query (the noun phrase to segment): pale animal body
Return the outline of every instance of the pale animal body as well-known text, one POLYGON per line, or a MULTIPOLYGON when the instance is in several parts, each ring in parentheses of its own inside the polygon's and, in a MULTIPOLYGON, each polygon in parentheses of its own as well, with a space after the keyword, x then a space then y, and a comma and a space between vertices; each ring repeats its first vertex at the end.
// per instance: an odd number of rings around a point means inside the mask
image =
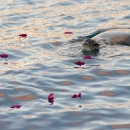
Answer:
MULTIPOLYGON (((63 46, 58 49, 58 53, 61 55, 68 56, 72 56, 76 57, 78 56, 82 56, 82 54, 88 55, 88 54, 92 55, 90 54, 98 55, 100 50, 100 55, 104 55, 104 52, 112 52, 113 54, 119 52, 117 53, 122 53, 121 51, 125 49, 127 49, 128 52, 130 48, 126 46, 130 46, 130 29, 120 29, 114 28, 116 29, 104 29, 98 30, 91 34, 96 34, 91 38, 82 38, 73 40, 64 46, 63 46), (101 47, 104 46, 106 47, 101 47), (82 45, 81 43, 82 41, 82 45), (118 46, 119 45, 121 46, 118 46)), ((109 53, 105 54, 108 55, 109 55, 109 53)))
POLYGON ((130 29, 111 29, 113 30, 109 30, 101 33, 95 36, 90 39, 88 39, 84 40, 81 48, 83 53, 94 51, 99 51, 100 49, 100 45, 103 44, 108 44, 112 45, 117 44, 126 46, 130 46, 130 29))
POLYGON ((113 30, 110 30, 99 34, 92 38, 93 40, 98 41, 100 40, 101 42, 102 40, 107 42, 109 44, 118 44, 123 45, 130 46, 130 29, 117 29, 113 30))

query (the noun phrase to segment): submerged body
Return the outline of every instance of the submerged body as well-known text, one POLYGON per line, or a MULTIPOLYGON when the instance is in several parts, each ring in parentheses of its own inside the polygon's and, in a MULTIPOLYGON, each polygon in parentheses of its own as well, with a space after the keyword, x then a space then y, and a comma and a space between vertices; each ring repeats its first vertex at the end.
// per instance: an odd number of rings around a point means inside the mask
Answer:
POLYGON ((97 55, 102 57, 105 53, 105 57, 109 57, 122 54, 126 52, 128 52, 129 54, 130 47, 127 46, 130 46, 130 29, 119 29, 115 28, 113 29, 100 29, 96 31, 93 32, 89 35, 85 37, 82 37, 78 39, 73 39, 72 41, 68 41, 65 45, 58 48, 57 52, 59 55, 73 57, 82 57, 85 55, 97 55), (82 46, 81 44, 82 41, 82 46), (87 39, 85 38, 87 37, 87 39), (100 54, 99 52, 100 50, 100 54))
POLYGON ((109 30, 101 33, 93 37, 94 38, 84 40, 82 45, 81 49, 84 54, 90 52, 98 52, 100 49, 100 45, 106 43, 104 44, 108 44, 112 45, 117 44, 121 45, 130 46, 130 29, 112 29, 114 30, 109 30))

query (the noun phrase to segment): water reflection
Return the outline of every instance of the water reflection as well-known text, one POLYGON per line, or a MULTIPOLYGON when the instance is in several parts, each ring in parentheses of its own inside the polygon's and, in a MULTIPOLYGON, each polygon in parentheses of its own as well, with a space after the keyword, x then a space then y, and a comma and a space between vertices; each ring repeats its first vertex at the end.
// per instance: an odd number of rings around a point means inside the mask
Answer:
POLYGON ((115 129, 128 128, 130 128, 130 124, 120 124, 116 125, 113 125, 111 126, 114 130, 115 129))
POLYGON ((98 71, 97 74, 102 75, 110 75, 110 73, 108 72, 102 71, 98 71))
POLYGON ((88 75, 82 76, 83 79, 89 80, 93 80, 93 77, 88 75))
POLYGON ((128 70, 117 70, 115 71, 119 74, 130 74, 130 71, 128 70))
POLYGON ((16 100, 20 100, 24 101, 33 100, 39 97, 35 96, 37 95, 32 94, 28 94, 28 95, 21 96, 13 97, 10 96, 11 99, 16 100))
POLYGON ((117 47, 112 46, 109 50, 105 49, 106 54, 102 57, 101 53, 89 60, 85 60, 79 51, 80 46, 82 40, 87 37, 91 38, 107 28, 130 28, 129 17, 130 11, 129 9, 130 1, 126 0, 122 1, 108 0, 77 1, 73 0, 72 1, 62 0, 56 1, 52 0, 48 1, 38 0, 15 1, 11 0, 2 0, 0 6, 0 51, 9 55, 7 61, 4 59, 0 59, 0 74, 1 78, 0 97, 1 102, 0 115, 1 119, 0 126, 2 130, 12 129, 10 130, 36 130, 47 129, 51 130, 58 129, 74 129, 91 130, 130 129, 130 124, 128 123, 130 119, 129 108, 130 108, 129 95, 130 95, 129 88, 129 48, 117 47), (47 97, 49 93, 55 93, 55 102, 52 106, 48 104, 47 97), (70 96, 78 92, 82 93, 82 99, 74 99, 70 96), (81 61, 86 62, 84 66, 80 68, 75 65, 73 61, 81 61), (22 109, 17 109, 15 110, 9 107, 15 104, 22 104, 22 109), (19 34, 23 34, 27 34, 27 39, 19 38, 19 34), (114 51, 116 54, 112 54, 108 51, 114 51), (65 34, 65 32, 72 32, 72 34, 65 34), (116 49, 120 52, 121 55, 117 54, 116 49), (109 53, 112 57, 108 56, 109 53), (9 64, 4 64, 6 62, 9 64))
POLYGON ((108 91, 104 92, 101 92, 101 95, 111 96, 115 96, 116 94, 112 92, 106 92, 108 91))
POLYGON ((66 85, 70 85, 72 83, 68 81, 63 81, 59 84, 66 85))
POLYGON ((5 95, 2 93, 0 93, 0 97, 4 97, 5 95))

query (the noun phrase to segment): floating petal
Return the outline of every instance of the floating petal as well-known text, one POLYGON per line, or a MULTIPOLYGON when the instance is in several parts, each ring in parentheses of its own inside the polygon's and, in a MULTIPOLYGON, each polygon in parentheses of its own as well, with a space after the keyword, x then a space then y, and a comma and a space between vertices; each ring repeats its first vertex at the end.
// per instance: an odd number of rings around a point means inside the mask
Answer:
POLYGON ((0 54, 0 57, 3 58, 7 58, 8 56, 8 54, 0 54))
POLYGON ((80 92, 77 96, 81 98, 81 94, 80 92))
POLYGON ((78 97, 75 93, 72 97, 73 98, 77 98, 78 97))
POLYGON ((79 61, 77 62, 73 62, 76 64, 80 66, 86 64, 83 62, 79 61))
POLYGON ((10 107, 13 108, 18 108, 18 109, 23 106, 19 105, 14 105, 10 107))
POLYGON ((66 32, 63 34, 73 34, 73 32, 66 32))
POLYGON ((91 56, 85 56, 84 59, 91 59, 91 56))
POLYGON ((27 34, 21 34, 18 36, 26 38, 27 36, 27 34))

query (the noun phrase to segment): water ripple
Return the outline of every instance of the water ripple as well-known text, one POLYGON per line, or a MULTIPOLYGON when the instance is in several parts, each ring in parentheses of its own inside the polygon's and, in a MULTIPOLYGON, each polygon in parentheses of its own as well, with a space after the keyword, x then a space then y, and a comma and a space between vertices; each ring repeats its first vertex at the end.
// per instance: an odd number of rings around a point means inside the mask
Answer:
POLYGON ((44 0, 26 0, 22 1, 14 0, 1 0, 0 9, 0 54, 4 53, 10 55, 7 59, 0 58, 0 74, 1 78, 0 97, 1 104, 0 113, 0 128, 3 130, 39 130, 44 129, 53 130, 58 129, 67 130, 79 129, 86 130, 106 130, 119 129, 123 130, 130 129, 130 103, 129 78, 130 74, 129 67, 130 58, 129 47, 119 46, 108 46, 103 48, 98 56, 94 56, 89 60, 85 60, 80 52, 81 40, 87 37, 91 38, 109 28, 130 28, 129 18, 130 10, 130 1, 128 0, 120 1, 122 0, 93 0, 89 1, 81 0, 80 1, 76 0, 71 1, 65 0, 60 0, 56 1, 52 0, 48 1, 44 0), (55 97, 53 106, 48 103, 48 95, 53 92, 55 97), (77 61, 81 61, 85 62, 85 65, 80 67, 73 63, 77 61), (79 93, 83 94, 81 98, 72 98, 73 95, 79 93), (9 107, 19 104, 23 107, 18 109, 16 108, 13 109, 9 107), (18 34, 27 34, 27 38, 20 38, 18 34), (72 32, 72 35, 65 34, 65 32, 72 32), (75 39, 79 40, 77 43, 75 39))

